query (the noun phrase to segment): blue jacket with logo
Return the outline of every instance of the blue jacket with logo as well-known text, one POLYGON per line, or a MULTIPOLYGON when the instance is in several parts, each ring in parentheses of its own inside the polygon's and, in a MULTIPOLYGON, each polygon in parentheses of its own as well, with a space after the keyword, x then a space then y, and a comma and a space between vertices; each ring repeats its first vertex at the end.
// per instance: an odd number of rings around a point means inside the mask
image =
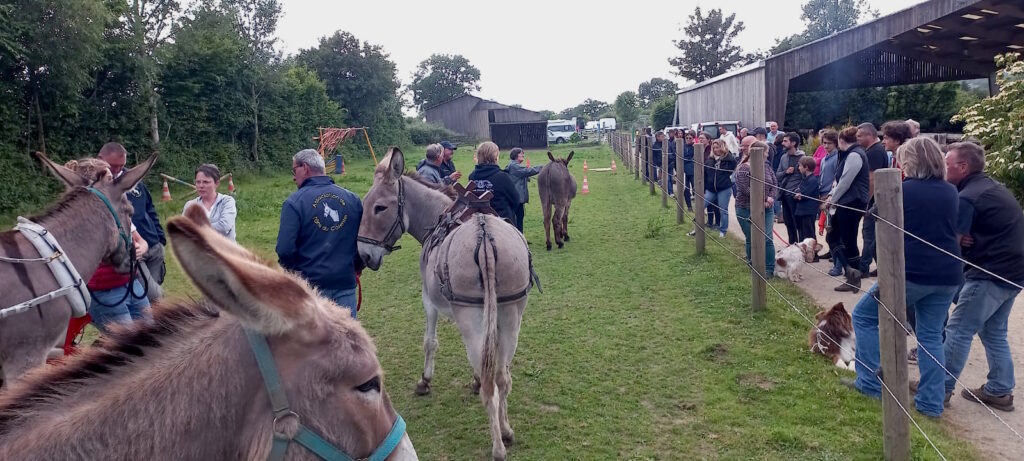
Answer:
POLYGON ((356 287, 356 271, 362 269, 362 262, 358 254, 356 241, 362 213, 362 203, 357 195, 335 184, 329 176, 315 176, 306 179, 296 192, 292 193, 283 204, 276 250, 282 267, 299 273, 312 284, 323 289, 350 289, 356 287))

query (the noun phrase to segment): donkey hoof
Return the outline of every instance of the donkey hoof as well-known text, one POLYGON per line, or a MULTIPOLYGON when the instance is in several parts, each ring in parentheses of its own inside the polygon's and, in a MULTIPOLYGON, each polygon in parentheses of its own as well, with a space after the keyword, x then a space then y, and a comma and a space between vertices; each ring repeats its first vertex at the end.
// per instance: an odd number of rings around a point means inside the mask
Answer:
POLYGON ((503 443, 507 446, 514 444, 515 440, 514 431, 513 433, 511 430, 507 433, 502 432, 502 439, 503 443))
POLYGON ((471 384, 471 390, 472 394, 477 395, 479 395, 480 387, 481 389, 481 384, 478 378, 474 376, 474 380, 471 384))
POLYGON ((561 249, 564 247, 564 243, 562 242, 558 242, 557 245, 558 248, 561 249))
POLYGON ((567 241, 566 242, 570 240, 570 236, 567 234, 566 234, 563 239, 565 240, 563 241, 567 241))
POLYGON ((546 249, 547 251, 551 251, 552 247, 552 244, 549 242, 547 242, 546 245, 546 249))
POLYGON ((429 395, 431 390, 429 383, 423 381, 417 383, 414 393, 418 396, 422 396, 429 395))

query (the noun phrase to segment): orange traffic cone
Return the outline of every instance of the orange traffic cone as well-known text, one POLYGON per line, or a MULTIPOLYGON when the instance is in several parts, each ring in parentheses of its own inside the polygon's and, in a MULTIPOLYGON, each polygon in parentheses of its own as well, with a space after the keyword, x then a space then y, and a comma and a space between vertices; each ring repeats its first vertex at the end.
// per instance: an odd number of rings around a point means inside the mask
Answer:
POLYGON ((582 188, 582 194, 587 194, 591 191, 589 191, 589 186, 588 181, 586 176, 584 176, 582 188))
POLYGON ((229 175, 228 187, 229 193, 234 193, 236 189, 234 184, 233 183, 233 175, 229 175))
POLYGON ((525 163, 527 168, 530 168, 531 166, 530 161, 528 157, 525 157, 525 163))
POLYGON ((163 181, 162 192, 162 201, 171 201, 172 199, 170 194, 167 180, 166 179, 163 181))
POLYGON ((587 159, 584 159, 583 166, 583 171, 586 173, 588 170, 588 166, 586 160, 587 159))
POLYGON ((614 158, 611 161, 611 169, 613 172, 617 171, 617 167, 614 158))

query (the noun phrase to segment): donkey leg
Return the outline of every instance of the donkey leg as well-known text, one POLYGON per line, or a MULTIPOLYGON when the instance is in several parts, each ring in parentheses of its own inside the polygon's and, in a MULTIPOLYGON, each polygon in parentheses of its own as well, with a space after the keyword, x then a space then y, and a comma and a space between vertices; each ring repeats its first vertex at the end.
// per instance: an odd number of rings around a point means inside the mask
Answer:
POLYGON ((565 211, 564 207, 560 206, 556 206, 555 211, 554 221, 555 235, 555 241, 559 249, 563 248, 564 244, 563 239, 564 232, 563 221, 563 216, 565 211))
MULTIPOLYGON (((546 203, 542 204, 544 225, 545 230, 546 242, 546 248, 549 252, 552 248, 551 239, 552 212, 550 204, 546 203)), ((557 234, 557 228, 556 231, 557 234)))
POLYGON ((511 375, 509 366, 506 365, 501 367, 498 371, 496 378, 496 383, 498 390, 498 415, 501 431, 501 440, 507 445, 514 443, 514 432, 509 423, 507 409, 507 398, 511 388, 511 375))
POLYGON ((424 396, 430 394, 430 383, 433 377, 436 352, 438 346, 438 342, 436 338, 436 330, 438 311, 424 295, 423 301, 426 317, 426 325, 424 337, 423 347, 425 355, 424 369, 421 380, 417 384, 415 391, 416 395, 424 396))
POLYGON ((514 432, 510 424, 508 416, 507 399, 511 389, 511 364, 516 352, 521 322, 527 302, 526 298, 513 306, 508 304, 501 309, 499 329, 500 333, 499 348, 499 354, 501 366, 496 377, 496 383, 499 394, 499 414, 501 426, 502 438, 506 445, 514 444, 514 432))
POLYGON ((571 205, 571 201, 566 203, 563 215, 563 223, 562 227, 563 231, 563 238, 567 243, 570 239, 568 232, 568 218, 571 205))

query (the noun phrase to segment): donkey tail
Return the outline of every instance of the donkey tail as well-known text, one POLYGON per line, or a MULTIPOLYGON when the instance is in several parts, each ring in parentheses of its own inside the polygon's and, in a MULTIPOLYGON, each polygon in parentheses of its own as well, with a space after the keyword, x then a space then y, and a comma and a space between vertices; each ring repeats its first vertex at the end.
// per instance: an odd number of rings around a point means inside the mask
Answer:
POLYGON ((478 215, 479 230, 477 252, 477 258, 481 273, 481 280, 483 287, 485 334, 481 362, 481 398, 485 399, 493 395, 495 388, 495 377, 497 369, 497 345, 498 341, 497 322, 498 313, 496 285, 496 246, 494 242, 494 237, 487 232, 485 221, 482 215, 478 215))

